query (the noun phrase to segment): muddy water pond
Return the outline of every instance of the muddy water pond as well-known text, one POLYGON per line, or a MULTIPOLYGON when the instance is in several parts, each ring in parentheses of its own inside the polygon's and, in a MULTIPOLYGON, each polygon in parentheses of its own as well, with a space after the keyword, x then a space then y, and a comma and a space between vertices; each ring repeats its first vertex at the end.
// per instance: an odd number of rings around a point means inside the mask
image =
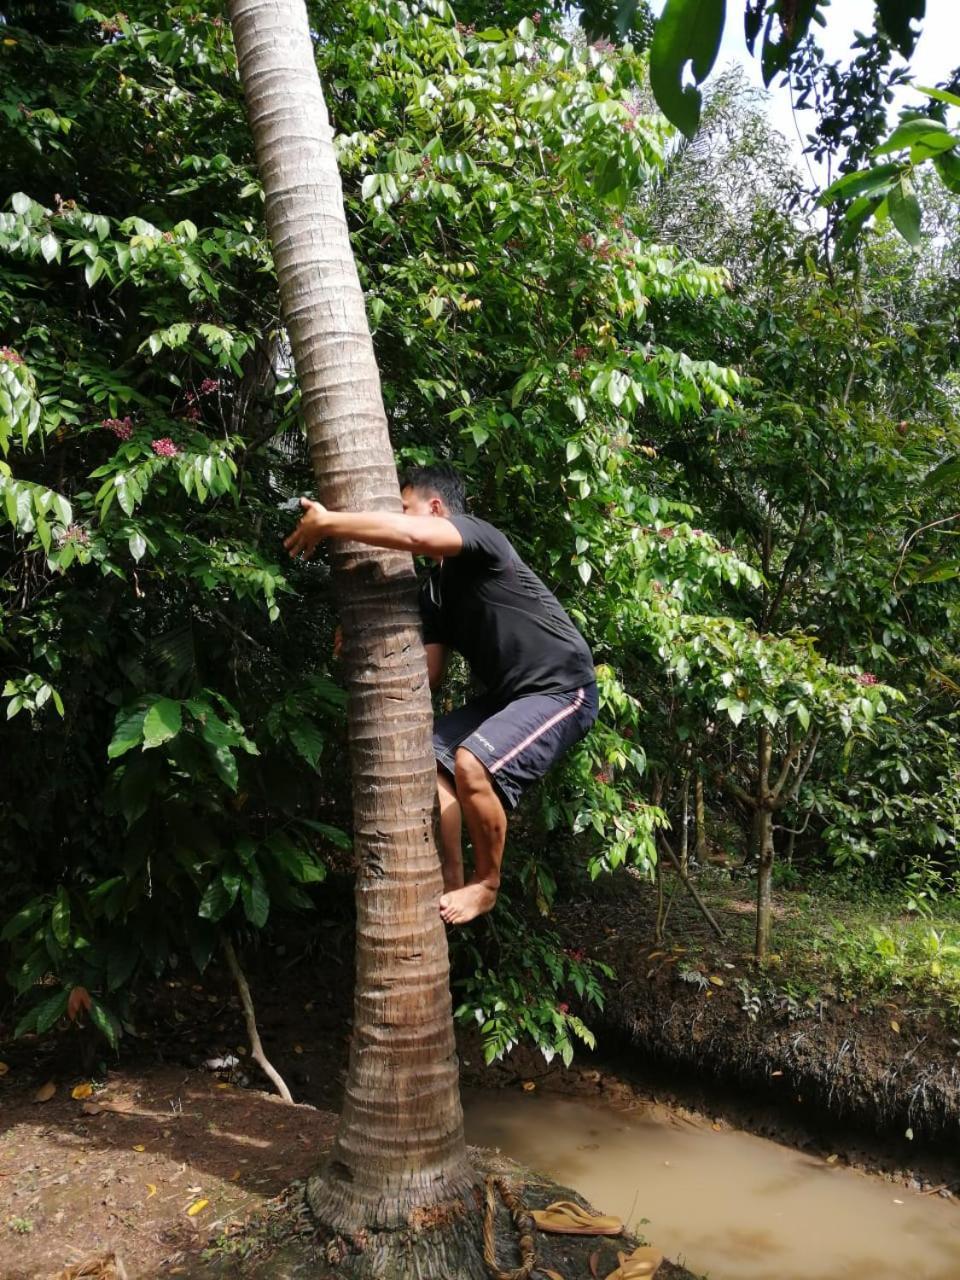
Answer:
POLYGON ((668 1256, 712 1280, 960 1280, 960 1205, 881 1179, 742 1131, 714 1126, 653 1103, 625 1111, 583 1101, 522 1092, 466 1090, 464 1097, 467 1137, 472 1144, 500 1149, 504 1154, 579 1191, 601 1211, 616 1214, 668 1256))

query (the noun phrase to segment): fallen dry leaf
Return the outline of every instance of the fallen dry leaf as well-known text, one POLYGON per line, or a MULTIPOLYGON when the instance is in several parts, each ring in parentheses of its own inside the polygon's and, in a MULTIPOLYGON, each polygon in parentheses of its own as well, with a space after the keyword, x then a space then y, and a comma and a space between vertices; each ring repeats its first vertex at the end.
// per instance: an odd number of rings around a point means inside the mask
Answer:
POLYGON ((293 1049, 296 1054, 301 1054, 304 1052, 302 1044, 296 1043, 298 1044, 294 1044, 293 1049))
POLYGON ((209 1202, 206 1198, 195 1201, 187 1210, 187 1215, 192 1217, 197 1215, 203 1211, 208 1206, 209 1202))
POLYGON ((111 1099, 107 1098, 99 1100, 100 1110, 116 1113, 125 1113, 134 1110, 134 1103, 132 1099, 128 1097, 118 1097, 111 1099))
POLYGON ((84 1102, 81 1108, 82 1113, 89 1116, 95 1116, 102 1113, 102 1107, 97 1102, 84 1102))
POLYGON ((35 1092, 33 1100, 38 1103, 44 1103, 48 1101, 56 1094, 57 1086, 53 1081, 49 1081, 44 1084, 35 1092))
POLYGON ((145 1152, 146 1148, 143 1144, 135 1144, 131 1149, 135 1151, 140 1153, 145 1152))
POLYGON ((9 1070, 9 1065, 1 1060, 0 1062, 0 1076, 4 1076, 9 1070))
POLYGON ((536 1083, 528 1080, 523 1082, 522 1087, 524 1091, 529 1092, 535 1091, 536 1087, 536 1083))
POLYGON ((826 1158, 826 1163, 831 1164, 835 1164, 839 1158, 837 1154, 832 1154, 826 1158))
POLYGON ((156 1194, 157 1190, 157 1185, 149 1183, 146 1184, 147 1190, 147 1198, 149 1198, 156 1194))
POLYGON ((783 1070, 776 1070, 771 1073, 771 1077, 783 1077, 783 1070))
POLYGON ((75 1086, 71 1091, 71 1097, 76 1100, 81 1100, 91 1097, 94 1091, 93 1086, 90 1082, 84 1082, 75 1086))
POLYGON ((220 1082, 215 1085, 216 1089, 224 1090, 228 1090, 232 1087, 229 1083, 225 1082, 220 1082))
POLYGON ((718 987, 724 987, 724 979, 717 975, 711 975, 709 978, 710 983, 718 987))
POLYGON ((890 1027, 895 1033, 899 1034, 900 1030, 900 1026, 899 1022, 895 1020, 890 1020, 890 1027))

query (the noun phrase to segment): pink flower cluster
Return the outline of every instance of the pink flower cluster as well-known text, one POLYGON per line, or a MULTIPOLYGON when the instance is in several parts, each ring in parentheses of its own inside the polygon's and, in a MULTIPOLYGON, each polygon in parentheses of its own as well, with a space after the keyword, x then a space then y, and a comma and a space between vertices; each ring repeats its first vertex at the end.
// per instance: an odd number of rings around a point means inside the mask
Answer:
POLYGON ((22 365, 24 362, 22 357, 14 350, 6 346, 0 346, 0 359, 15 365, 22 365))
POLYGON ((868 686, 876 685, 879 681, 877 676, 872 673, 866 672, 858 675, 857 678, 857 683, 861 685, 868 686))
POLYGON ((89 534, 85 528, 76 524, 71 524, 61 533, 58 539, 58 545, 62 546, 69 542, 73 542, 85 546, 89 545, 90 541, 89 534))
POLYGON ((171 458, 177 456, 179 451, 171 439, 167 437, 151 440, 151 448, 158 457, 166 457, 171 458))
POLYGON ((120 440, 125 441, 129 440, 133 434, 133 425, 129 416, 123 419, 109 418, 105 419, 100 423, 101 427, 110 431, 120 440))
POLYGON ((219 379, 209 378, 205 378, 200 385, 200 395, 209 395, 218 392, 221 384, 219 379))

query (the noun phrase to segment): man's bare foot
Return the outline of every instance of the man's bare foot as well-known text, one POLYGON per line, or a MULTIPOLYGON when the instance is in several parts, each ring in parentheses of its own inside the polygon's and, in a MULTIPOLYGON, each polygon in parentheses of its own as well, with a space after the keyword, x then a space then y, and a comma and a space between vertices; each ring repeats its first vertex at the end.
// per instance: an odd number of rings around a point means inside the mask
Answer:
POLYGON ((491 910, 496 903, 498 888, 481 881, 476 881, 467 884, 462 888, 444 894, 440 900, 440 914, 446 924, 462 925, 491 910))

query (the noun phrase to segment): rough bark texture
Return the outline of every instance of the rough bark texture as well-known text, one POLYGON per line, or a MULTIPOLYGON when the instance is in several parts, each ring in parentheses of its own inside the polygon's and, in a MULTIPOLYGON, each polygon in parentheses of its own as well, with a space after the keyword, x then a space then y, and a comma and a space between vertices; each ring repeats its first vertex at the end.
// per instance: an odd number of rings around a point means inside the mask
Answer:
MULTIPOLYGON (((475 1177, 464 1146, 444 928, 437 912, 442 883, 431 829, 436 773, 430 742, 431 708, 411 557, 340 542, 330 550, 343 627, 357 851, 357 975, 353 1044, 340 1130, 327 1166, 309 1182, 309 1202, 322 1223, 346 1236, 414 1231, 464 1218, 475 1212, 475 1177)), ((350 245, 330 127, 315 63, 303 0, 230 0, 230 15, 260 174, 283 311, 299 381, 319 499, 332 508, 400 510, 398 487, 364 303, 350 245)), ((408 1274, 457 1275, 444 1263, 442 1268, 408 1274)))

